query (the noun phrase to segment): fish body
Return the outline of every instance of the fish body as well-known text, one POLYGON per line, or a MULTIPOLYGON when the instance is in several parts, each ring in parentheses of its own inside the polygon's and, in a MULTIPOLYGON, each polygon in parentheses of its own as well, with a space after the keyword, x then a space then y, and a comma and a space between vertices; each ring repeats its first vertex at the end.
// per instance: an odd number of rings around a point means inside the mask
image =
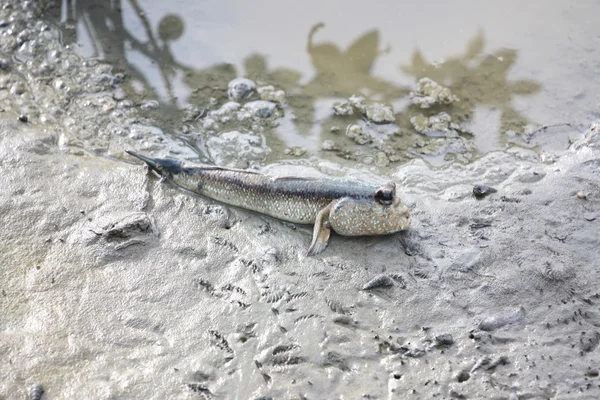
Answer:
POLYGON ((127 150, 129 154, 145 162, 151 170, 180 187, 221 202, 265 214, 282 220, 300 224, 315 224, 309 255, 320 253, 327 245, 331 229, 339 234, 347 236, 355 236, 387 234, 406 229, 410 223, 408 209, 396 195, 394 182, 390 182, 382 186, 356 181, 337 179, 320 179, 296 177, 274 177, 250 171, 232 169, 210 166, 186 166, 175 160, 150 158, 127 150))

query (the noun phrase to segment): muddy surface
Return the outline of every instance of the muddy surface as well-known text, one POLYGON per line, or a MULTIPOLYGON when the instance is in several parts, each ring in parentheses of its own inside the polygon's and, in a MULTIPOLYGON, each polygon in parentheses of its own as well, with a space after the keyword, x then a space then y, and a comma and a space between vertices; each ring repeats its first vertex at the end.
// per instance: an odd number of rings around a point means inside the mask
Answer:
POLYGON ((536 153, 522 150, 492 153, 469 165, 433 171, 422 162, 408 163, 392 173, 413 213, 413 228, 401 235, 365 239, 334 236, 328 249, 320 257, 304 258, 311 232, 309 228, 298 227, 182 193, 147 174, 144 167, 103 159, 61 153, 45 136, 17 122, 2 123, 0 212, 1 217, 2 347, 1 390, 4 398, 23 397, 29 384, 42 383, 49 398, 158 398, 233 397, 314 398, 365 395, 380 399, 390 396, 492 398, 592 398, 600 395, 597 374, 600 321, 598 281, 600 202, 600 144, 597 126, 575 149, 544 163, 536 153), (482 181, 498 190, 479 200, 472 195, 473 185, 482 181))
MULTIPOLYGON (((94 9, 89 2, 78 2, 78 9, 62 8, 51 3, 6 2, 0 12, 0 188, 0 399, 141 398, 157 399, 234 398, 244 399, 343 398, 496 398, 501 399, 600 398, 599 358, 600 328, 600 131, 591 93, 577 94, 561 113, 544 113, 547 125, 563 112, 577 119, 558 131, 534 125, 512 101, 513 93, 531 94, 548 89, 523 76, 506 90, 477 90, 477 83, 506 79, 497 61, 515 54, 505 49, 489 58, 480 35, 468 43, 466 55, 447 60, 447 70, 413 57, 413 67, 420 71, 409 84, 349 68, 354 80, 332 78, 353 54, 350 49, 329 64, 318 62, 337 52, 324 45, 307 49, 322 68, 307 83, 297 86, 304 69, 279 69, 267 74, 258 58, 250 58, 244 75, 232 64, 215 64, 200 71, 181 65, 166 48, 186 31, 171 14, 159 19, 153 46, 132 36, 125 47, 114 47, 119 18, 147 15, 125 2, 122 9, 94 9), (348 238, 334 235, 324 253, 315 257, 304 257, 313 231, 188 194, 161 182, 123 152, 129 148, 150 154, 252 169, 275 175, 347 176, 376 181, 392 179, 411 211, 412 225, 408 232, 384 237, 348 238), (166 76, 177 75, 197 90, 184 99, 179 85, 158 93, 142 72, 116 61, 127 46, 156 59, 166 76), (110 20, 113 27, 98 41, 108 61, 86 58, 72 31, 82 20, 95 29, 110 20), (480 103, 501 109, 497 144, 481 147, 491 133, 476 122, 480 103), (476 63, 479 76, 464 66, 476 63)), ((597 57, 580 57, 584 72, 596 67, 597 57)), ((354 51, 364 54, 365 41, 372 46, 373 36, 366 35, 354 51)), ((592 29, 583 23, 571 34, 577 38, 592 29)), ((138 26, 152 26, 152 13, 138 26)), ((565 16, 572 19, 575 12, 567 7, 565 16)), ((313 36, 324 27, 314 25, 313 36)))

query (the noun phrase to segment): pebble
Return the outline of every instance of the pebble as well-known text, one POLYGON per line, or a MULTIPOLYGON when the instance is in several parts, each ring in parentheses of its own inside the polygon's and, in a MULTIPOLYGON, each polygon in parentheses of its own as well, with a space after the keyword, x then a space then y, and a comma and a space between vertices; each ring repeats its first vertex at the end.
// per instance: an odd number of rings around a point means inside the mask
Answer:
POLYGON ((290 148, 284 150, 284 154, 289 155, 296 156, 294 157, 299 157, 305 154, 306 152, 306 150, 297 146, 292 146, 294 147, 290 148))
POLYGON ((269 86, 260 87, 257 90, 261 99, 262 100, 275 102, 281 104, 285 104, 286 95, 283 90, 275 90, 274 86, 269 85, 269 86))
POLYGON ((21 114, 20 116, 19 114, 18 120, 23 123, 27 123, 28 122, 28 118, 27 115, 21 114))
POLYGON ((149 100, 145 102, 139 107, 143 110, 150 110, 158 108, 159 104, 158 101, 154 100, 149 100))
POLYGON ((456 128, 452 122, 452 118, 448 113, 444 112, 440 112, 439 114, 427 117, 421 114, 411 117, 410 121, 416 131, 420 133, 426 134, 433 131, 445 132, 451 128, 456 128))
POLYGON ((521 323, 525 318, 525 311, 523 307, 515 312, 504 313, 495 316, 489 317, 479 323, 478 328, 484 331, 492 331, 503 327, 507 325, 511 325, 521 323))
POLYGON ((362 126, 355 124, 348 126, 346 133, 347 136, 355 141, 358 145, 363 145, 369 142, 371 139, 369 135, 364 133, 362 126))
POLYGON ((473 187, 473 195, 478 198, 482 198, 490 194, 498 192, 496 191, 498 190, 494 188, 489 186, 483 185, 478 184, 473 187))
POLYGON ((394 285, 394 283, 393 279, 389 276, 385 274, 381 274, 376 276, 368 282, 362 287, 362 290, 368 290, 377 288, 390 287, 394 285))
POLYGON ((246 78, 237 78, 228 83, 228 96, 230 100, 234 101, 239 102, 248 98, 253 94, 256 88, 256 84, 252 81, 246 78))
POLYGON ((261 118, 268 118, 272 116, 276 109, 276 104, 269 101, 259 100, 257 101, 253 101, 245 104, 244 106, 254 117, 261 118))
POLYGON ((585 199, 583 200, 587 199, 587 197, 585 193, 581 191, 578 191, 576 195, 578 199, 585 199))
POLYGON ((234 115, 240 108, 241 106, 240 104, 236 102, 231 101, 224 104, 217 110, 210 111, 208 114, 211 117, 219 118, 226 117, 230 117, 234 115))
POLYGON ((123 100, 126 98, 126 94, 124 90, 122 88, 118 88, 114 90, 113 95, 113 99, 119 101, 123 100))
POLYGON ((36 384, 32 384, 29 388, 28 395, 29 393, 29 400, 41 400, 43 395, 45 391, 42 385, 35 383, 36 384))
POLYGON ((454 344, 454 340, 451 334, 443 334, 441 335, 440 335, 435 338, 436 344, 438 346, 449 346, 453 344, 454 344))
POLYGON ((371 121, 377 124, 382 124, 391 123, 395 121, 395 117, 393 109, 389 106, 382 104, 378 103, 374 103, 366 106, 366 117, 371 121))
POLYGON ((354 113, 353 109, 351 105, 347 103, 341 103, 343 104, 335 105, 333 107, 333 111, 335 115, 342 116, 349 116, 353 114, 354 113))
POLYGON ((440 85, 436 82, 426 77, 420 79, 414 92, 410 92, 409 95, 412 103, 424 109, 429 108, 436 104, 450 104, 459 101, 457 97, 451 93, 449 89, 440 85))
POLYGON ((324 140, 322 144, 322 150, 327 151, 332 151, 337 150, 337 147, 334 141, 330 140, 324 140))
POLYGON ((377 152, 375 156, 375 164, 379 167, 385 167, 389 165, 390 163, 390 161, 385 152, 377 152))

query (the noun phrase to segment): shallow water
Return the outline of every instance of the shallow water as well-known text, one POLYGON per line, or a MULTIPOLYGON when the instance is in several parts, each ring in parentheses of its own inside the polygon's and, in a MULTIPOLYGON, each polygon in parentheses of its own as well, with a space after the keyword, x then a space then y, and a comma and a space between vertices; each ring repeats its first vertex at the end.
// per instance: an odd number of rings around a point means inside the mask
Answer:
POLYGON ((297 145, 307 152, 302 157, 315 156, 342 162, 344 157, 320 150, 323 140, 333 140, 342 148, 345 158, 371 165, 373 151, 382 150, 399 162, 415 157, 425 157, 435 164, 456 160, 468 162, 472 156, 515 144, 549 150, 563 150, 586 122, 600 115, 599 80, 593 79, 600 65, 600 55, 596 50, 600 40, 600 30, 593 16, 600 14, 600 3, 594 1, 576 2, 510 1, 493 3, 428 1, 415 3, 386 1, 369 8, 360 2, 332 2, 222 1, 165 3, 161 1, 115 1, 99 7, 95 1, 65 1, 56 16, 64 30, 64 42, 74 42, 80 55, 105 59, 131 76, 129 89, 148 99, 161 101, 160 123, 169 131, 179 131, 181 122, 173 112, 191 104, 210 110, 209 98, 216 97, 220 104, 228 81, 241 75, 286 91, 288 101, 278 126, 266 130, 267 145, 272 149, 268 161, 291 158, 282 151, 297 145), (416 133, 408 120, 423 111, 410 104, 408 95, 420 77, 428 77, 450 88, 461 101, 453 106, 426 110, 431 116, 443 109, 460 125, 469 146, 439 146, 432 150, 418 151, 430 137, 416 133), (342 133, 357 118, 335 117, 330 108, 335 101, 343 101, 355 93, 394 105, 399 133, 385 139, 385 148, 367 150, 378 145, 357 146, 342 133), (544 125, 572 123, 572 128, 561 126, 527 135, 544 125), (342 134, 331 134, 330 127, 340 127, 342 134))

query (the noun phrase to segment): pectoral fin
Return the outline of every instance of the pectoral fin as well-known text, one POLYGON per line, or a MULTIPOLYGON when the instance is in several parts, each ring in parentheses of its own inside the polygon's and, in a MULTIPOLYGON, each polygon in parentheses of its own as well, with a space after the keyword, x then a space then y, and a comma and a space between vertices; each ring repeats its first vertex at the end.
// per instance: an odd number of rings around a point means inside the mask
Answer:
POLYGON ((333 206, 333 202, 319 212, 316 218, 314 227, 313 234, 312 242, 307 252, 307 256, 315 255, 321 253, 327 246, 331 231, 331 226, 329 220, 329 215, 331 210, 333 206))

